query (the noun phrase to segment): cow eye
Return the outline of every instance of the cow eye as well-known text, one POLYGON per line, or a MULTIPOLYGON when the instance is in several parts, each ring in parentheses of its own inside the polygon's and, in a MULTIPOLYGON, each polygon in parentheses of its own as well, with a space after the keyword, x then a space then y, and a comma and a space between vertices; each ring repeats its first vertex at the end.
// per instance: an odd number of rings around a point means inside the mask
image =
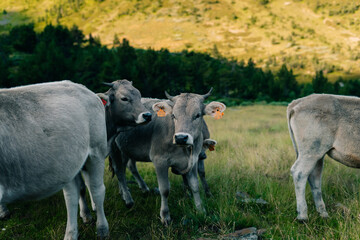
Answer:
POLYGON ((124 97, 122 97, 121 100, 124 101, 128 101, 128 98, 124 97))
POLYGON ((193 118, 196 119, 200 117, 200 113, 199 113, 193 118))

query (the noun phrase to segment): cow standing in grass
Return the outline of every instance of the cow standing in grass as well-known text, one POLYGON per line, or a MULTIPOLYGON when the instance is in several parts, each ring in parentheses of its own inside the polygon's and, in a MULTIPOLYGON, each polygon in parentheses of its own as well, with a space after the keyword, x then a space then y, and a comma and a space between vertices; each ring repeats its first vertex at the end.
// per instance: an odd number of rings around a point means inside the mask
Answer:
MULTIPOLYGON (((203 118, 202 134, 204 138, 203 147, 201 153, 199 154, 198 165, 197 167, 199 176, 204 189, 207 196, 211 196, 211 192, 205 177, 205 166, 204 162, 207 157, 206 152, 207 148, 213 150, 214 146, 218 143, 216 141, 210 138, 210 133, 207 126, 203 118)), ((129 159, 128 158, 127 167, 133 175, 141 190, 145 193, 150 191, 147 185, 138 172, 135 160, 129 159)), ((122 189, 127 189, 126 178, 124 181, 125 173, 124 169, 119 169, 121 170, 116 171, 118 175, 120 192, 126 204, 129 208, 133 206, 134 202, 131 196, 130 192, 126 192, 123 197, 122 189)), ((153 104, 160 102, 165 101, 169 104, 171 104, 170 100, 151 98, 142 98, 141 101, 144 105, 147 110, 153 112, 152 108, 153 104)), ((113 144, 111 149, 112 153, 110 154, 117 158, 117 162, 123 161, 127 161, 121 158, 121 153, 119 149, 116 144, 113 144)), ((109 155, 110 169, 114 174, 114 170, 112 167, 112 159, 109 155)), ((189 186, 185 175, 182 174, 185 186, 189 186)), ((141 161, 143 162, 150 162, 148 158, 141 161)), ((122 166, 126 164, 126 162, 124 162, 120 165, 122 166)))
MULTIPOLYGON (((125 80, 118 80, 111 83, 104 83, 111 88, 106 92, 97 94, 101 99, 105 108, 106 130, 107 130, 108 152, 110 151, 110 147, 113 143, 117 134, 121 131, 128 130, 132 127, 148 123, 151 119, 152 115, 144 106, 141 102, 141 95, 138 89, 135 88, 130 81, 123 79, 125 80)), ((81 178, 80 207, 80 215, 85 223, 91 222, 92 218, 90 211, 86 203, 86 189, 84 183, 81 178)), ((84 179, 87 186, 89 186, 89 178, 87 174, 87 171, 83 170, 82 173, 84 179)), ((97 210, 91 194, 90 195, 93 210, 97 210)))
POLYGON ((326 154, 332 158, 349 167, 360 168, 360 107, 360 98, 325 94, 315 94, 296 100, 289 104, 287 111, 288 125, 292 141, 297 155, 297 159, 291 170, 295 186, 295 190, 297 203, 298 220, 303 221, 308 219, 307 208, 305 197, 305 190, 306 182, 309 182, 317 210, 322 217, 328 217, 321 191, 321 177, 323 166, 323 159, 326 154))
POLYGON ((100 239, 108 236, 109 230, 103 207, 105 188, 103 183, 104 159, 108 153, 107 136, 110 140, 113 134, 117 134, 117 128, 123 127, 123 122, 132 125, 138 124, 149 114, 140 103, 140 94, 128 108, 132 111, 122 115, 121 106, 125 106, 117 98, 123 95, 129 94, 127 90, 137 93, 128 81, 119 81, 113 84, 113 91, 102 97, 109 101, 108 107, 114 104, 110 116, 121 117, 115 121, 111 121, 111 127, 107 128, 105 120, 105 113, 103 104, 98 97, 84 86, 67 81, 41 84, 0 90, 0 136, 1 140, 0 149, 0 217, 5 218, 10 214, 5 205, 14 201, 40 199, 51 195, 63 189, 67 210, 67 225, 64 239, 78 239, 77 220, 79 193, 82 183, 80 171, 84 174, 97 214, 97 234, 100 239))
POLYGON ((197 163, 199 155, 202 150, 204 137, 202 129, 203 125, 203 114, 214 115, 218 109, 221 113, 226 108, 224 104, 217 102, 212 102, 206 105, 202 102, 211 94, 210 93, 203 95, 184 93, 174 97, 167 95, 169 101, 156 102, 152 107, 155 112, 163 111, 167 116, 161 117, 156 116, 149 124, 135 128, 131 131, 121 133, 116 139, 116 144, 119 149, 120 157, 111 154, 114 169, 119 179, 119 184, 123 197, 126 201, 132 198, 126 186, 125 172, 127 163, 130 158, 135 161, 151 161, 155 166, 161 198, 161 207, 160 214, 162 222, 167 225, 170 221, 170 215, 168 205, 168 198, 170 187, 168 176, 168 169, 172 168, 173 172, 185 175, 190 188, 194 197, 196 208, 201 211, 204 211, 199 193, 199 189, 197 175, 197 163))

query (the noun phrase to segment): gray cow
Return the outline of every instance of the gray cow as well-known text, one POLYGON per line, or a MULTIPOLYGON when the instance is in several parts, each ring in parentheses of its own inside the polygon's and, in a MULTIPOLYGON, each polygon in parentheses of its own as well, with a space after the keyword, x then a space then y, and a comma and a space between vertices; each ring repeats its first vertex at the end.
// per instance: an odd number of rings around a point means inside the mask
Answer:
MULTIPOLYGON (((104 159, 108 153, 107 138, 111 138, 115 134, 118 127, 122 128, 124 124, 113 125, 114 131, 106 131, 105 113, 103 104, 98 97, 84 86, 67 81, 62 82, 32 85, 18 88, 0 90, 1 107, 0 114, 2 125, 0 132, 1 141, 0 150, 0 217, 4 218, 10 214, 5 205, 14 201, 23 200, 41 199, 63 189, 68 213, 68 221, 64 239, 77 239, 77 203, 79 199, 79 191, 82 184, 80 169, 86 178, 91 195, 97 214, 97 236, 101 238, 108 236, 108 224, 105 217, 103 207, 105 188, 103 183, 104 159)), ((131 125, 140 123, 145 110, 140 103, 140 96, 137 103, 128 108, 135 114, 123 115, 114 108, 109 116, 122 116, 122 121, 131 125)), ((109 100, 112 98, 107 108, 113 103, 117 102, 118 93, 112 92, 102 98, 109 100)), ((128 81, 119 82, 116 86, 123 85, 133 91, 128 81)), ((119 102, 116 106, 125 106, 119 102)), ((122 91, 125 96, 126 91, 122 91)))
POLYGON ((288 125, 291 138, 297 155, 297 159, 291 170, 295 186, 295 190, 297 203, 298 220, 303 221, 308 219, 307 208, 305 197, 305 188, 307 180, 309 182, 317 210, 322 217, 328 217, 321 191, 321 177, 323 166, 323 159, 326 154, 341 163, 349 167, 360 168, 360 129, 359 125, 360 119, 360 98, 325 94, 315 94, 296 100, 289 104, 287 111, 288 125))
POLYGON ((77 239, 78 232, 77 227, 77 204, 79 197, 79 179, 78 174, 82 167, 86 167, 88 173, 90 189, 97 208, 97 233, 100 238, 108 236, 108 223, 105 217, 103 206, 105 188, 103 183, 104 161, 107 151, 105 116, 104 108, 99 98, 84 86, 67 81, 52 83, 47 83, 0 90, 0 119, 1 123, 0 132, 1 143, 0 148, 0 202, 1 206, 0 213, 3 218, 9 213, 5 205, 15 201, 40 199, 51 195, 63 189, 67 210, 67 222, 65 239, 77 239))
MULTIPOLYGON (((204 139, 203 146, 202 150, 199 156, 197 169, 204 189, 207 196, 211 196, 210 189, 206 180, 205 175, 205 168, 204 161, 207 157, 205 151, 214 147, 217 143, 216 141, 210 138, 210 134, 207 126, 205 121, 203 119, 203 124, 202 131, 204 139)), ((114 144, 111 151, 113 151, 112 155, 116 157, 118 163, 124 161, 128 160, 127 167, 131 172, 139 186, 141 190, 145 193, 150 191, 147 185, 140 175, 137 169, 136 161, 131 159, 122 160, 118 147, 114 144)), ((153 111, 152 108, 153 104, 158 102, 165 101, 170 104, 171 100, 148 98, 142 98, 141 101, 144 105, 149 111, 153 111)), ((123 162, 119 167, 121 167, 117 172, 119 176, 119 184, 120 192, 122 195, 122 189, 127 189, 127 184, 124 176, 125 170, 121 168, 127 162, 123 162)), ((129 191, 124 194, 123 198, 129 208, 133 206, 134 202, 129 191)), ((114 170, 112 167, 112 160, 110 155, 109 157, 109 165, 110 169, 114 174, 114 170)), ((183 178, 185 186, 188 187, 189 185, 184 174, 183 178)), ((148 158, 144 160, 149 160, 148 158)))
MULTIPOLYGON (((125 80, 118 80, 111 83, 104 83, 111 88, 106 92, 97 94, 102 100, 105 107, 105 116, 109 151, 112 144, 115 138, 120 131, 128 130, 135 126, 145 124, 151 121, 152 115, 144 106, 141 102, 141 95, 138 89, 135 88, 130 81, 123 79, 125 80)), ((85 186, 83 181, 81 181, 81 190, 79 204, 80 202, 80 215, 85 223, 91 222, 92 218, 89 208, 87 206, 85 197, 86 191, 85 186)), ((89 182, 87 172, 84 168, 82 172, 83 177, 87 186, 89 182)), ((97 210, 91 194, 90 195, 93 210, 97 210)))
MULTIPOLYGON (((217 102, 212 102, 206 105, 202 102, 210 95, 210 91, 208 94, 200 95, 189 93, 183 93, 174 97, 167 95, 170 101, 156 102, 152 107, 155 112, 162 110, 166 113, 166 117, 160 117, 156 116, 149 124, 135 128, 131 131, 121 133, 116 139, 116 144, 120 151, 110 153, 113 160, 113 166, 119 180, 125 182, 125 174, 126 164, 129 158, 135 161, 151 161, 155 166, 161 198, 161 207, 160 214, 162 222, 167 225, 170 220, 170 215, 168 205, 168 198, 170 187, 168 176, 168 169, 171 167, 173 171, 181 174, 185 174, 194 197, 196 208, 199 210, 204 211, 199 193, 197 174, 197 164, 198 158, 203 146, 203 114, 214 115, 217 109, 222 112, 226 108, 224 104, 217 102), (114 153, 120 153, 122 157, 117 157, 114 153)), ((131 197, 125 184, 119 184, 121 191, 124 198, 131 197)))

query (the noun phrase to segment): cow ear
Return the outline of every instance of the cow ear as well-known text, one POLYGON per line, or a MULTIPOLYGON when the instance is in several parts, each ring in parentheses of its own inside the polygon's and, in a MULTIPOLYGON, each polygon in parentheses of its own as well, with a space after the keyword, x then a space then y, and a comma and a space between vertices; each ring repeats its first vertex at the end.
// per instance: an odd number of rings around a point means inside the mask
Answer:
POLYGON ((110 105, 110 101, 109 96, 103 93, 97 93, 97 95, 101 100, 104 106, 107 107, 110 105))
POLYGON ((166 102, 162 101, 163 102, 158 102, 153 105, 152 108, 157 114, 160 117, 165 117, 167 115, 172 113, 172 107, 168 104, 166 102))
POLYGON ((205 114, 209 115, 216 118, 217 119, 221 118, 226 108, 226 105, 220 102, 218 102, 214 101, 206 105, 205 110, 205 114))
POLYGON ((217 143, 217 141, 212 139, 204 139, 203 143, 203 147, 206 148, 210 148, 208 149, 213 148, 214 148, 214 147, 217 143))

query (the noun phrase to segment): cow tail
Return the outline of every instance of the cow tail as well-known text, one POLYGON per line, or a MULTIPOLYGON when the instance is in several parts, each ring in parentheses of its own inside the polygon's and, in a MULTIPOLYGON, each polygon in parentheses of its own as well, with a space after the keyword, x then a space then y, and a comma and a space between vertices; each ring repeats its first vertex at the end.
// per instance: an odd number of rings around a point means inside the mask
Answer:
POLYGON ((287 119, 288 127, 289 131, 293 146, 295 150, 296 154, 296 160, 298 157, 298 149, 295 141, 293 132, 290 121, 291 119, 292 114, 293 116, 294 110, 291 106, 291 104, 290 104, 287 109, 287 119))
POLYGON ((113 178, 115 176, 115 172, 113 167, 112 164, 112 160, 111 156, 108 156, 109 163, 109 167, 108 168, 112 175, 111 177, 113 178))

